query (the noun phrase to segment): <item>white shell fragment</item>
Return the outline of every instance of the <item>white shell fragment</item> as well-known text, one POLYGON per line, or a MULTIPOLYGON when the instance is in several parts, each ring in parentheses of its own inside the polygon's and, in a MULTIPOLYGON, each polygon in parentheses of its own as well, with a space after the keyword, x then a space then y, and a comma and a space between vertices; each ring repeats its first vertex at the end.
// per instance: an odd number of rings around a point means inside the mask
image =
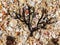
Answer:
POLYGON ((40 35, 39 33, 36 33, 35 38, 38 39, 39 39, 40 35))
POLYGON ((9 27, 5 28, 10 31, 13 31, 13 28, 9 27))
POLYGON ((11 20, 9 24, 11 27, 15 27, 17 25, 17 21, 13 19, 14 20, 11 20))
POLYGON ((0 13, 0 17, 2 17, 2 13, 0 13))
POLYGON ((2 20, 2 18, 0 18, 0 23, 2 20))
POLYGON ((0 34, 1 36, 3 32, 0 30, 0 34))

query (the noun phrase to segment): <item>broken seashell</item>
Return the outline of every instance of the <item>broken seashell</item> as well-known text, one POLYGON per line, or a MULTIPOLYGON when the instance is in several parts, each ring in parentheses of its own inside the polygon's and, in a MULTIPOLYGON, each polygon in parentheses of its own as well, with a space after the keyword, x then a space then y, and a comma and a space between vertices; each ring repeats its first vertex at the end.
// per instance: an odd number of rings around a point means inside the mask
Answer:
POLYGON ((11 27, 15 27, 17 25, 17 21, 14 19, 12 19, 9 24, 11 27))

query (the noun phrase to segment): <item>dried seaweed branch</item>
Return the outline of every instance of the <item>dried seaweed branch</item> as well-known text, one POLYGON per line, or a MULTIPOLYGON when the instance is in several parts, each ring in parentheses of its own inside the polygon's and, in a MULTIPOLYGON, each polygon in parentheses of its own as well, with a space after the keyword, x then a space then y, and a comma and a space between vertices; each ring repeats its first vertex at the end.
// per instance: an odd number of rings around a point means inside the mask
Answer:
MULTIPOLYGON (((27 7, 29 8, 26 9, 26 7, 23 7, 22 10, 22 12, 23 10, 22 15, 19 13, 15 12, 14 12, 16 16, 15 19, 18 19, 23 22, 27 25, 30 32, 30 36, 33 36, 33 32, 36 31, 41 28, 44 29, 46 29, 46 25, 49 24, 55 23, 50 21, 54 18, 50 18, 49 20, 48 16, 47 12, 48 13, 47 9, 44 8, 41 10, 42 14, 39 20, 38 21, 37 26, 33 28, 32 25, 32 21, 35 15, 35 8, 33 7, 30 7, 27 3, 27 7), (27 15, 25 14, 26 10, 29 12, 28 13, 27 15), (32 11, 34 12, 31 12, 31 8, 32 8, 32 11), (32 15, 32 20, 31 18, 32 15), (22 18, 22 19, 21 20, 21 18, 22 18)), ((9 16, 10 14, 8 9, 8 11, 9 16)), ((18 7, 19 5, 19 0, 18 2, 18 7)), ((20 12, 20 8, 19 11, 20 12)))

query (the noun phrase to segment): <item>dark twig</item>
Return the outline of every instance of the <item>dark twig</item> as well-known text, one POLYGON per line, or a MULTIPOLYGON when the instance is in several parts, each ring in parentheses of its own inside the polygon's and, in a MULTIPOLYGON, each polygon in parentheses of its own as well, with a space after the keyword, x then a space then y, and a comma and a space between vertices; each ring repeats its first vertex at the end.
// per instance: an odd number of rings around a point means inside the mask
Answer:
MULTIPOLYGON (((28 9, 27 10, 29 11, 28 15, 25 15, 25 11, 26 11, 25 7, 22 8, 23 11, 21 16, 20 12, 20 8, 19 11, 19 13, 15 12, 14 12, 16 16, 15 19, 18 19, 25 23, 27 25, 30 32, 30 36, 33 36, 33 32, 34 32, 41 28, 44 29, 46 29, 46 25, 49 24, 55 23, 50 21, 54 18, 52 18, 48 19, 48 16, 47 11, 48 13, 47 9, 45 9, 43 8, 41 12, 42 12, 41 18, 38 20, 37 25, 37 26, 33 28, 31 22, 32 24, 32 21, 35 15, 35 8, 33 7, 31 7, 27 4, 28 9), (32 12, 31 13, 31 8, 34 8, 32 10, 34 11, 32 12), (31 17, 32 15, 32 19, 31 21, 31 17), (27 16, 27 17, 26 18, 26 16, 27 16), (22 19, 21 20, 21 18, 22 18, 22 19), (46 20, 45 21, 45 19, 46 19, 46 20), (42 24, 42 25, 41 26, 41 24, 42 24)), ((8 11, 9 16, 10 14, 8 9, 8 11)), ((18 2, 18 7, 19 5, 19 0, 18 2)))

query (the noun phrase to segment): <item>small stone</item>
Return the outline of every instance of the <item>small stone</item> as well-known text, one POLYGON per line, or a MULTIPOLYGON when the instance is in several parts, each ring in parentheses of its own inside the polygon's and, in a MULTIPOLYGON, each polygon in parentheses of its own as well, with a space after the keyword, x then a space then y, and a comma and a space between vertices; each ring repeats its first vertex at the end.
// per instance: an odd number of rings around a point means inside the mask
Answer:
POLYGON ((7 42, 6 40, 6 45, 14 45, 15 39, 15 38, 11 36, 7 36, 7 40, 6 38, 7 42))
POLYGON ((19 34, 20 36, 20 32, 16 32, 17 37, 19 34))

